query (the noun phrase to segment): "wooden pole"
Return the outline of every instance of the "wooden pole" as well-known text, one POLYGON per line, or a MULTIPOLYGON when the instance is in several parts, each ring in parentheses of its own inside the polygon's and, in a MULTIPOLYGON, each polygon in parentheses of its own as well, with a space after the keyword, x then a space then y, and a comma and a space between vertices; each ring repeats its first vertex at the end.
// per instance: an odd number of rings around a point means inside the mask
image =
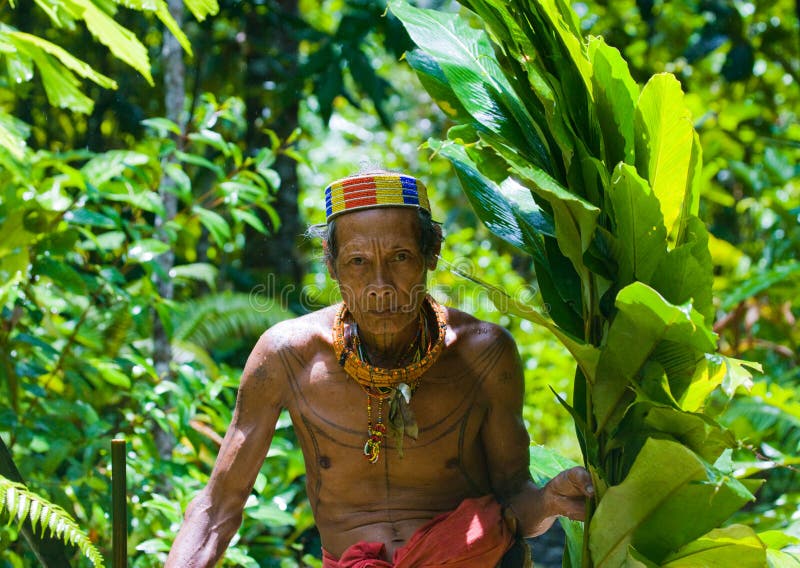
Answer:
POLYGON ((112 444, 112 525, 113 568, 127 568, 127 494, 126 471, 126 441, 121 439, 113 439, 112 444))

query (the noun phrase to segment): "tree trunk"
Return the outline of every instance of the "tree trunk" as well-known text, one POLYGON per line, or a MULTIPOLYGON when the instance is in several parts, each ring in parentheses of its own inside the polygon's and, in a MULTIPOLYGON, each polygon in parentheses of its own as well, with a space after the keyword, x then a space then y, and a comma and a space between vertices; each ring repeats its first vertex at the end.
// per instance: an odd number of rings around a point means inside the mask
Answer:
MULTIPOLYGON (((164 30, 162 57, 164 68, 165 105, 166 117, 179 125, 181 132, 184 132, 183 109, 185 97, 185 69, 182 48, 172 34, 164 30)), ((153 355, 154 365, 159 377, 163 379, 170 377, 171 347, 170 338, 158 314, 154 314, 153 341, 153 355)), ((165 216, 155 218, 155 226, 160 239, 169 244, 169 238, 164 229, 164 225, 173 219, 177 212, 177 197, 173 189, 174 181, 164 174, 160 184, 159 193, 165 208, 165 216)), ((174 253, 171 247, 157 259, 162 273, 154 275, 161 299, 170 300, 174 297, 173 285, 169 274, 174 265, 174 253)), ((161 459, 169 459, 175 442, 171 435, 157 426, 154 435, 161 459)), ((183 23, 183 4, 181 0, 168 0, 169 11, 180 27, 183 23)), ((181 137, 175 137, 175 141, 179 149, 183 146, 181 137)), ((175 160, 171 156, 166 161, 175 160)))
MULTIPOLYGON (((293 24, 298 16, 298 0, 275 0, 265 13, 252 9, 246 16, 246 32, 251 51, 247 53, 247 67, 245 84, 249 87, 246 98, 248 125, 248 148, 254 151, 270 142, 262 132, 263 127, 272 127, 281 139, 285 139, 297 128, 299 101, 302 96, 302 78, 297 77, 298 59, 298 42, 293 24)), ((245 262, 249 268, 274 274, 279 286, 293 285, 299 288, 303 275, 301 264, 297 256, 298 244, 304 230, 299 221, 297 170, 295 161, 281 155, 274 166, 282 180, 274 205, 280 219, 280 227, 269 235, 263 235, 248 228, 245 262)), ((267 227, 271 226, 268 216, 261 215, 267 227)))

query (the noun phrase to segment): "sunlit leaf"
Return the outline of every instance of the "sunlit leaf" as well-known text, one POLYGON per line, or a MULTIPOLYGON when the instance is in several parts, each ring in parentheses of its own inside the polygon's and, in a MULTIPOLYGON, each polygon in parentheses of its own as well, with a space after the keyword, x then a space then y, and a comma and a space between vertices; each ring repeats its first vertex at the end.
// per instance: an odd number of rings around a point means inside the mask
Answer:
POLYGON ((636 123, 636 166, 641 176, 648 180, 660 202, 665 225, 669 235, 679 217, 688 188, 692 180, 690 176, 690 164, 692 159, 693 125, 690 114, 683 102, 683 93, 677 79, 668 74, 659 74, 650 79, 642 90, 637 104, 636 123))
POLYGON ((22 121, 0 110, 0 147, 4 148, 14 157, 18 159, 22 158, 27 147, 26 140, 29 134, 29 127, 22 121))
POLYGON ((605 429, 611 432, 621 418, 625 405, 624 401, 632 395, 628 384, 635 379, 653 349, 664 339, 695 349, 700 353, 713 352, 716 347, 715 335, 706 325, 701 315, 687 305, 678 306, 669 303, 656 291, 640 282, 634 282, 619 292, 615 304, 618 311, 608 331, 607 338, 600 355, 594 392, 594 401, 598 432, 605 429), (633 344, 637 349, 630 349, 633 344))
POLYGON ((215 289, 216 285, 216 279, 218 272, 218 268, 212 264, 206 263, 191 263, 172 267, 169 272, 170 278, 196 280, 204 282, 210 289, 215 289))
POLYGON ((765 547, 752 528, 741 525, 732 525, 725 528, 713 530, 666 557, 661 565, 662 568, 691 568, 699 566, 765 566, 766 562, 765 547))
POLYGON ((454 14, 414 8, 404 2, 398 1, 391 4, 390 9, 403 23, 412 39, 425 51, 436 60, 461 104, 486 131, 500 136, 518 151, 544 169, 551 171, 550 157, 543 140, 539 125, 533 121, 502 71, 495 57, 493 48, 485 33, 469 26, 467 22, 454 14))
POLYGON ((91 113, 94 105, 93 101, 82 93, 78 87, 80 83, 71 72, 63 68, 56 68, 53 64, 50 57, 40 52, 31 54, 41 78, 48 100, 51 105, 71 110, 85 114, 91 113))
POLYGON ((614 233, 617 238, 613 252, 618 264, 619 270, 617 281, 624 286, 634 279, 648 283, 667 251, 667 235, 659 203, 646 181, 640 177, 632 166, 620 164, 615 170, 607 195, 616 226, 614 233))
POLYGON ((48 41, 38 36, 18 31, 8 32, 8 35, 16 45, 27 50, 35 49, 53 56, 63 65, 68 69, 76 73, 80 76, 88 79, 102 87, 113 89, 117 89, 117 83, 112 79, 96 71, 88 64, 73 56, 68 52, 59 46, 48 41))
POLYGON ((184 3, 196 19, 201 22, 208 16, 212 16, 217 14, 219 10, 219 6, 217 0, 184 0, 184 3))
POLYGON ((597 115, 602 131, 607 166, 612 169, 620 163, 633 164, 635 152, 634 131, 635 104, 639 97, 639 89, 630 74, 627 63, 616 48, 607 45, 602 38, 590 38, 587 55, 592 63, 592 82, 597 104, 597 115))
POLYGON ((164 253, 170 250, 170 246, 165 242, 151 238, 138 240, 128 251, 128 255, 132 258, 140 262, 147 262, 164 253))
POLYGON ((660 562, 671 552, 701 536, 718 525, 754 497, 743 486, 731 478, 719 485, 707 483, 709 466, 688 449, 676 442, 651 438, 646 443, 636 459, 630 472, 621 484, 608 489, 600 503, 591 522, 589 543, 595 568, 610 568, 622 565, 630 545, 655 562, 660 562))
POLYGON ((191 44, 188 38, 179 25, 171 15, 166 2, 161 0, 157 4, 155 12, 159 19, 172 34, 181 46, 182 48, 189 56, 193 55, 191 44))

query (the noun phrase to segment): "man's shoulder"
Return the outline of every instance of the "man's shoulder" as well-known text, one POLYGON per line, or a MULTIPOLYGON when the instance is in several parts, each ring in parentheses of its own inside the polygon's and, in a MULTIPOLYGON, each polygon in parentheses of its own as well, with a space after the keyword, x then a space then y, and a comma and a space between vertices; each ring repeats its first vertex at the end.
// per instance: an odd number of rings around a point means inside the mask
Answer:
POLYGON ((289 349, 302 352, 311 349, 318 349, 325 344, 330 344, 332 325, 338 306, 330 306, 297 317, 281 321, 273 325, 263 333, 258 343, 261 348, 273 352, 289 349))
POLYGON ((453 308, 447 307, 448 325, 453 334, 453 342, 469 349, 499 342, 506 344, 513 345, 514 341, 510 333, 500 325, 479 319, 469 313, 453 308))

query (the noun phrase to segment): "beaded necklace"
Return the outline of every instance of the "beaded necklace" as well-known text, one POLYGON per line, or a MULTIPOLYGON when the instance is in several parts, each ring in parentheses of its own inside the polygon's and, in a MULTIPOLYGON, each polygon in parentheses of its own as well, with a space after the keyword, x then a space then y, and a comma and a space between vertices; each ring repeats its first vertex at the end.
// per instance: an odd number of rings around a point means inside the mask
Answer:
POLYGON ((345 320, 349 312, 343 303, 338 311, 333 326, 334 351, 341 367, 361 386, 367 396, 368 433, 363 452, 368 461, 373 464, 378 462, 387 429, 383 421, 383 411, 384 401, 389 400, 389 423, 395 437, 399 453, 402 458, 402 438, 405 433, 416 440, 418 430, 415 418, 409 406, 411 396, 416 389, 423 374, 435 363, 442 351, 447 325, 445 309, 427 294, 420 315, 417 335, 396 363, 396 368, 384 368, 371 365, 367 354, 361 342, 355 321, 345 329, 345 320), (428 318, 425 313, 426 303, 435 317, 437 334, 434 340, 428 329, 428 318), (376 402, 376 420, 373 424, 373 398, 376 402), (405 366, 401 366, 406 361, 410 361, 405 366))

